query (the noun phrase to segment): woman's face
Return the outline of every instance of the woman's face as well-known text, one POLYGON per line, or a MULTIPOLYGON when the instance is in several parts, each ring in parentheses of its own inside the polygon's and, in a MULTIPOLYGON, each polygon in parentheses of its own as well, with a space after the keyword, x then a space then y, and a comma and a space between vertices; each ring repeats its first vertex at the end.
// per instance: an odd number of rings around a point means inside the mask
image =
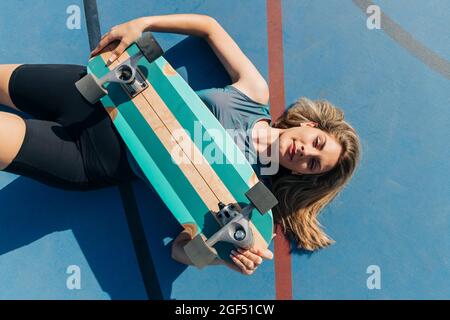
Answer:
POLYGON ((343 147, 338 143, 334 137, 319 129, 315 128, 318 124, 311 122, 304 123, 299 127, 295 127, 281 130, 279 138, 279 154, 280 164, 284 167, 290 170, 295 174, 317 174, 326 172, 330 170, 337 164, 343 147))

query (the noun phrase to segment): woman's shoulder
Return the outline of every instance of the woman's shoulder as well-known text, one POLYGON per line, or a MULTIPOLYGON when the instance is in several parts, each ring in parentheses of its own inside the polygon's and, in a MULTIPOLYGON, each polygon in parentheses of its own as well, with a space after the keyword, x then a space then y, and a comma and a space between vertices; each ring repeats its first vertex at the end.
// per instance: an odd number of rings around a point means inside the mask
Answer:
POLYGON ((243 113, 260 114, 265 115, 269 115, 269 104, 262 104, 252 99, 243 92, 237 88, 232 85, 228 85, 221 88, 214 88, 204 89, 196 92, 203 101, 211 108, 225 108, 237 111, 243 113))

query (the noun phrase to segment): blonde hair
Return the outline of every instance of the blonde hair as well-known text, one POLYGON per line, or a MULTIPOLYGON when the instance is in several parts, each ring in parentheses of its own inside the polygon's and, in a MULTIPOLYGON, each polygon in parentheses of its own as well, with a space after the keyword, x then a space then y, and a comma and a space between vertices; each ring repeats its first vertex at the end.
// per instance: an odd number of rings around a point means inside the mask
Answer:
POLYGON ((280 202, 274 209, 275 220, 289 237, 296 242, 297 247, 312 251, 326 247, 335 242, 323 232, 317 217, 321 210, 337 196, 351 178, 359 162, 361 149, 359 139, 354 128, 344 120, 344 112, 325 100, 312 101, 306 98, 301 98, 294 103, 274 122, 273 127, 285 129, 293 127, 297 127, 306 122, 314 122, 318 124, 316 128, 320 129, 334 137, 343 148, 340 157, 334 168, 327 172, 319 174, 294 175, 288 170, 282 167, 278 173, 272 177, 272 191, 280 202))

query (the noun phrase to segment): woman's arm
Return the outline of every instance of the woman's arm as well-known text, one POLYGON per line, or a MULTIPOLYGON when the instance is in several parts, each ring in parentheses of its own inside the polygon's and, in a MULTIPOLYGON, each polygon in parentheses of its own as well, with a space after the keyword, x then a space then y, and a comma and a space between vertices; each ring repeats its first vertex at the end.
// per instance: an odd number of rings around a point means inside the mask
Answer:
POLYGON ((158 32, 167 32, 194 35, 205 38, 223 65, 230 77, 233 85, 257 102, 264 104, 269 103, 269 89, 266 81, 254 65, 242 51, 237 44, 221 25, 214 18, 205 15, 189 14, 176 14, 174 15, 144 17, 145 29, 158 32))
POLYGON ((112 28, 111 31, 104 36, 97 47, 91 54, 92 56, 98 54, 104 48, 113 41, 120 40, 120 42, 111 55, 110 62, 112 62, 124 52, 129 45, 138 39, 143 32, 148 30, 157 32, 176 33, 201 37, 206 40, 224 66, 230 77, 233 85, 255 101, 263 104, 267 104, 269 100, 269 89, 267 83, 257 69, 242 51, 236 43, 220 24, 213 18, 207 15, 191 14, 174 14, 168 15, 142 17, 112 28))
POLYGON ((233 39, 219 23, 215 19, 212 24, 209 32, 206 38, 209 44, 229 74, 232 82, 232 85, 244 93, 253 100, 262 104, 269 104, 269 88, 267 82, 254 65, 242 51, 233 39))
POLYGON ((95 49, 91 52, 91 56, 94 56, 101 52, 104 48, 113 42, 119 40, 118 46, 112 51, 112 55, 110 59, 110 63, 117 59, 126 49, 130 45, 140 37, 144 31, 151 31, 171 33, 177 33, 202 37, 206 37, 214 20, 207 15, 189 14, 174 14, 172 15, 150 16, 135 19, 117 26, 112 27, 110 31, 103 36, 100 42, 95 49))
POLYGON ((202 37, 206 37, 209 33, 215 20, 208 15, 192 14, 170 14, 172 15, 150 16, 141 18, 144 25, 144 30, 167 33, 175 33, 195 36, 202 37))

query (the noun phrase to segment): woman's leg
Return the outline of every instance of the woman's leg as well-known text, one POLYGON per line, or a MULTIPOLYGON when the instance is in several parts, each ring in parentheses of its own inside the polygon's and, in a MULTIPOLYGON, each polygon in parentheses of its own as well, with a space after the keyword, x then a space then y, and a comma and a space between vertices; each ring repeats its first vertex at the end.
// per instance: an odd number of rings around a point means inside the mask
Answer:
POLYGON ((82 78, 86 73, 86 67, 78 65, 56 64, 25 64, 21 65, 0 65, 0 101, 4 101, 6 105, 30 115, 35 119, 53 121, 59 122, 64 125, 68 124, 67 118, 70 121, 80 121, 89 115, 94 109, 93 105, 89 104, 81 95, 75 87, 75 82, 82 78))
MULTIPOLYGON (((3 171, 27 177, 47 185, 67 190, 84 191, 102 188, 108 186, 105 182, 92 181, 86 172, 82 154, 77 142, 73 140, 65 127, 56 122, 33 119, 25 119, 24 121, 26 128, 22 144, 17 148, 8 154, 4 161, 7 165, 3 171), (14 151, 18 154, 13 155, 14 151)), ((3 131, 0 132, 4 136, 0 138, 0 153, 4 153, 2 144, 8 139, 19 140, 12 133, 8 132, 6 138, 3 131)), ((5 117, 5 124, 11 120, 5 117)))
MULTIPOLYGON (((8 166, 9 166, 16 157, 23 143, 25 137, 26 129, 26 125, 24 119, 14 114, 4 112, 0 112, 0 170, 4 170, 8 166)), ((1 104, 5 104, 3 100, 1 104)))
MULTIPOLYGON (((25 139, 28 151, 21 161, 21 153, 17 159, 9 168, 20 174, 34 178, 33 167, 38 171, 37 178, 43 175, 51 174, 64 180, 83 182, 86 179, 92 186, 110 185, 136 178, 128 163, 126 153, 126 147, 103 107, 101 103, 91 104, 85 100, 77 90, 74 83, 86 74, 86 68, 82 66, 70 65, 22 65, 14 70, 10 77, 9 83, 2 86, 9 86, 9 95, 16 108, 33 116, 34 120, 26 120, 27 128, 30 132, 25 139), (61 147, 69 150, 66 157, 61 160, 61 147), (70 167, 70 156, 74 156, 74 165, 70 167), (84 169, 82 175, 80 168, 84 169), (34 154, 38 155, 33 159, 34 154)), ((8 79, 7 72, 3 72, 3 78, 8 79)))
POLYGON ((9 86, 11 75, 13 74, 14 70, 20 66, 19 64, 11 64, 7 65, 0 65, 0 104, 7 106, 16 110, 18 110, 17 108, 12 101, 10 95, 9 90, 9 86))

